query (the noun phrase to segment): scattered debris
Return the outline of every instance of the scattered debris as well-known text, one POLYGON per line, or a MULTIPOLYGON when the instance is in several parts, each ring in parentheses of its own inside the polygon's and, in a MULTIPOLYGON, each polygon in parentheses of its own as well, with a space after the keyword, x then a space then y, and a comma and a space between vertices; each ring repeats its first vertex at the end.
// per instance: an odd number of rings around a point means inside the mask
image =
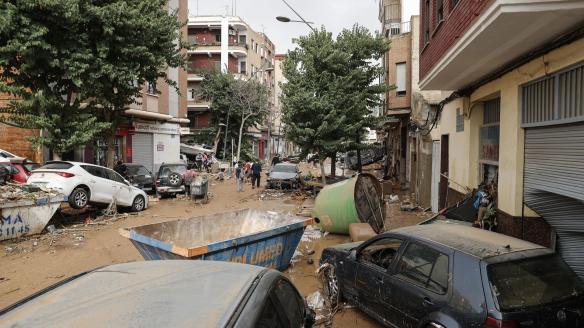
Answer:
POLYGON ((320 291, 316 291, 306 297, 306 301, 309 308, 313 309, 315 312, 324 308, 324 299, 320 291))
POLYGON ((400 204, 400 210, 402 211, 406 211, 410 212, 414 211, 418 209, 418 206, 408 201, 405 201, 400 204))
POLYGON ((26 199, 35 201, 40 198, 47 197, 53 197, 58 195, 58 193, 47 189, 43 190, 40 188, 29 185, 20 185, 9 183, 10 184, 0 186, 0 203, 6 203, 10 201, 24 200, 26 199))
POLYGON ((48 233, 52 234, 56 232, 56 230, 55 226, 51 224, 52 225, 49 225, 45 228, 48 233))
POLYGON ((315 250, 311 249, 307 251, 307 255, 313 255, 315 252, 315 250))
POLYGON ((307 262, 307 264, 311 265, 315 262, 314 261, 312 258, 308 258, 306 262, 307 262))
POLYGON ((386 202, 389 204, 395 203, 399 202, 399 196, 397 195, 390 195, 386 196, 386 202))

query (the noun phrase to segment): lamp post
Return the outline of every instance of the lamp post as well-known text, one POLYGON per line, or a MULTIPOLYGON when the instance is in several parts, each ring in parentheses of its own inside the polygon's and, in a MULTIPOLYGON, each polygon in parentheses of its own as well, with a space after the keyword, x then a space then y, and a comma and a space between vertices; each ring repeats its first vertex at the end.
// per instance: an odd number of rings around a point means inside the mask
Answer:
POLYGON ((292 22, 297 22, 306 24, 313 32, 317 32, 316 31, 310 24, 314 24, 313 22, 309 22, 304 19, 286 0, 282 0, 286 5, 289 8, 297 15, 300 20, 292 20, 289 18, 284 16, 280 16, 276 17, 277 20, 281 22, 287 23, 292 22))

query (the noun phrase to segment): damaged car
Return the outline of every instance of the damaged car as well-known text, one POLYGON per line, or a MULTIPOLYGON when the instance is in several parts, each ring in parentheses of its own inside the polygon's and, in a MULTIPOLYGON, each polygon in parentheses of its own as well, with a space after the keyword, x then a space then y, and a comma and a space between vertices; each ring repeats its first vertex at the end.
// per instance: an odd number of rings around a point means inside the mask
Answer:
POLYGON ((267 188, 275 188, 280 189, 287 188, 296 189, 300 182, 300 170, 298 166, 294 164, 288 163, 280 163, 273 166, 270 170, 268 174, 267 183, 267 188))
POLYGON ((411 328, 415 327, 452 328, 523 328, 584 327, 584 286, 572 269, 551 249, 521 240, 492 232, 456 224, 437 223, 397 229, 374 237, 365 242, 340 245, 323 250, 319 272, 324 279, 324 290, 334 307, 342 299, 353 304, 387 327, 411 328))
POLYGON ((197 327, 270 328, 274 327, 311 328, 314 322, 314 312, 307 307, 306 303, 292 283, 278 271, 256 266, 224 262, 180 260, 123 263, 109 266, 80 274, 43 290, 5 309, 0 311, 0 322, 7 327, 197 327))

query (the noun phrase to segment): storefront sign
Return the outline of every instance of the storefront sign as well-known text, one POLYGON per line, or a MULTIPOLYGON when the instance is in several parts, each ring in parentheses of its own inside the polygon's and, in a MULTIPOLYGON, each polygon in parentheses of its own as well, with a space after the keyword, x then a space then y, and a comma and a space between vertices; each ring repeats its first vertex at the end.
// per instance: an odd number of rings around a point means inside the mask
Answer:
POLYGON ((159 124, 155 124, 144 122, 133 122, 133 127, 134 125, 135 132, 150 133, 168 134, 179 135, 180 133, 180 127, 178 124, 166 123, 159 124))

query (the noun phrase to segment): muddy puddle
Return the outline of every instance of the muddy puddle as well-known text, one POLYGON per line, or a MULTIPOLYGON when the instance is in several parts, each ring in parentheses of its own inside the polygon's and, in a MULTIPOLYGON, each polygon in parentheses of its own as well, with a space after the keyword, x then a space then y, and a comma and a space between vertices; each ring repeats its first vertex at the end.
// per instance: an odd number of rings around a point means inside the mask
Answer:
MULTIPOLYGON (((291 280, 305 298, 322 288, 316 274, 318 267, 318 263, 323 249, 331 246, 350 242, 349 236, 329 234, 324 234, 317 230, 309 226, 306 231, 293 259, 292 264, 284 273, 291 280)), ((347 305, 347 307, 336 313, 332 320, 332 327, 362 327, 366 328, 373 327, 382 327, 360 310, 351 307, 347 305)), ((326 326, 321 323, 320 327, 326 326)))

